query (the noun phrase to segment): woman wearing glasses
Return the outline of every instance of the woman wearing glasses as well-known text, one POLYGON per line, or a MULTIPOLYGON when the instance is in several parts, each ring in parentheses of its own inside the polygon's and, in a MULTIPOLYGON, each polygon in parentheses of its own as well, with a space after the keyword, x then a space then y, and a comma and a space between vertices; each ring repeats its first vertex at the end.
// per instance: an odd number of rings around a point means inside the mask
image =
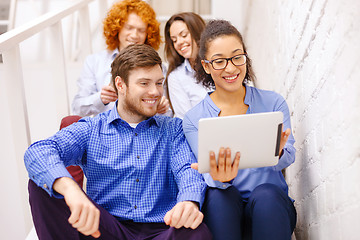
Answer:
POLYGON ((202 100, 207 94, 207 89, 201 84, 197 84, 194 75, 194 66, 196 57, 198 53, 198 41, 199 43, 201 33, 205 26, 204 20, 197 14, 190 12, 184 12, 173 15, 167 22, 165 26, 165 55, 169 65, 166 79, 167 91, 175 117, 183 118, 186 112, 202 100))
MULTIPOLYGON (((288 195, 288 187, 281 171, 295 161, 294 139, 291 133, 289 109, 284 99, 278 93, 258 89, 247 85, 246 82, 254 82, 255 78, 242 36, 235 27, 225 20, 213 20, 208 23, 201 36, 199 47, 199 56, 197 60, 196 79, 206 87, 215 87, 215 91, 209 94, 196 106, 187 112, 184 118, 183 126, 186 137, 193 151, 197 156, 198 146, 197 139, 198 123, 199 119, 203 118, 265 112, 280 111, 284 113, 284 126, 285 132, 282 133, 280 145, 279 162, 276 166, 238 170, 240 158, 240 153, 234 154, 234 162, 231 156, 231 149, 220 149, 218 157, 212 151, 209 158, 211 169, 209 173, 203 175, 209 187, 203 208, 205 222, 213 234, 214 239, 272 239, 281 240, 290 239, 296 223, 296 211, 292 200, 288 195)), ((193 164, 192 168, 197 169, 197 164, 193 164)), ((213 140, 217 140, 215 135, 213 140)))

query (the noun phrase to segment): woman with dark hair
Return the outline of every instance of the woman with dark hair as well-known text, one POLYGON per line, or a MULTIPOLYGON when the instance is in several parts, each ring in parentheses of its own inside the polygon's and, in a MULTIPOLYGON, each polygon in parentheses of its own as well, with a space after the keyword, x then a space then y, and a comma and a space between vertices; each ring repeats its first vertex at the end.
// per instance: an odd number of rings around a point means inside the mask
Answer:
MULTIPOLYGON (((250 59, 242 37, 238 30, 226 20, 214 20, 209 22, 202 33, 199 45, 199 55, 196 66, 196 79, 206 87, 215 87, 215 91, 209 94, 197 105, 186 113, 183 122, 184 132, 193 152, 197 155, 198 149, 198 121, 202 118, 216 117, 266 112, 281 111, 284 116, 284 130, 281 135, 278 165, 268 167, 237 170, 240 160, 240 152, 236 153, 234 159, 231 158, 231 148, 221 148, 218 157, 210 151, 210 172, 203 175, 209 187, 207 191, 203 208, 205 222, 216 240, 221 239, 233 240, 246 239, 289 240, 295 227, 296 221, 296 211, 292 200, 288 195, 288 187, 281 170, 292 164, 295 159, 294 139, 291 130, 289 109, 283 97, 274 92, 257 89, 246 84, 248 82, 254 82, 255 78, 250 59)), ((191 166, 197 170, 197 162, 191 166)), ((215 137, 213 141, 222 141, 215 137)))
POLYGON ((175 117, 183 118, 186 112, 198 103, 206 96, 207 92, 206 88, 201 85, 196 83, 194 76, 194 65, 198 50, 198 41, 199 43, 201 33, 205 26, 204 20, 197 14, 190 12, 184 12, 173 15, 167 22, 165 26, 165 55, 169 65, 166 77, 166 82, 168 94, 175 117))

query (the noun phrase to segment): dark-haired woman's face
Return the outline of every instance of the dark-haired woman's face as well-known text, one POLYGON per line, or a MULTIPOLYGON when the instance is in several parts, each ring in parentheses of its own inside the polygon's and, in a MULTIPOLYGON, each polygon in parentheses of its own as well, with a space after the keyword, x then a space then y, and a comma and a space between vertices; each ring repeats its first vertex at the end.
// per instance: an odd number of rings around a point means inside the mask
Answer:
POLYGON ((195 45, 189 30, 187 26, 184 21, 179 20, 175 20, 171 25, 169 30, 170 32, 170 37, 173 43, 174 48, 177 52, 180 55, 186 59, 193 59, 196 55, 197 53, 193 50, 193 46, 195 45))
MULTIPOLYGON (((246 73, 246 63, 240 66, 236 66, 229 60, 225 68, 216 71, 210 63, 205 63, 202 59, 202 64, 204 69, 207 74, 210 74, 215 84, 216 90, 221 89, 232 92, 239 90, 245 77, 246 73)), ((205 59, 209 61, 213 61, 215 67, 216 61, 220 62, 225 60, 222 58, 231 58, 235 56, 237 57, 244 53, 243 46, 239 39, 235 36, 223 36, 216 38, 209 42, 207 47, 207 51, 205 55, 205 59)))

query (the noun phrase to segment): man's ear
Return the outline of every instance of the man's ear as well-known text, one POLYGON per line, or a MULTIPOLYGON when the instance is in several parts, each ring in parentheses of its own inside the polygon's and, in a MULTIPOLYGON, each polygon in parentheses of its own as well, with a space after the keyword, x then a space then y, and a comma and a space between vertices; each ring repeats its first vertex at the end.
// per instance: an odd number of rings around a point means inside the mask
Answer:
POLYGON ((207 74, 210 74, 209 67, 210 66, 206 63, 205 62, 204 60, 201 60, 201 63, 204 70, 207 74))
POLYGON ((120 94, 124 92, 125 92, 125 83, 121 77, 120 76, 116 76, 115 79, 115 86, 117 89, 119 94, 120 94))

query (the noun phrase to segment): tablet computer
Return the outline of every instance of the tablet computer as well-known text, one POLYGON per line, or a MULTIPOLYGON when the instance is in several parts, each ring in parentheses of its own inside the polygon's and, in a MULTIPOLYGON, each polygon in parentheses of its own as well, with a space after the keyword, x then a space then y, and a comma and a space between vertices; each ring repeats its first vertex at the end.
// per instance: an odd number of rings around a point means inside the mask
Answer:
POLYGON ((231 149, 232 161, 237 151, 241 153, 239 169, 273 166, 278 163, 279 156, 279 148, 282 129, 283 117, 283 112, 267 112, 265 113, 248 114, 231 116, 208 118, 199 119, 198 138, 198 169, 200 173, 205 173, 210 171, 209 156, 209 152, 214 151, 217 160, 220 147, 228 147, 231 149))

